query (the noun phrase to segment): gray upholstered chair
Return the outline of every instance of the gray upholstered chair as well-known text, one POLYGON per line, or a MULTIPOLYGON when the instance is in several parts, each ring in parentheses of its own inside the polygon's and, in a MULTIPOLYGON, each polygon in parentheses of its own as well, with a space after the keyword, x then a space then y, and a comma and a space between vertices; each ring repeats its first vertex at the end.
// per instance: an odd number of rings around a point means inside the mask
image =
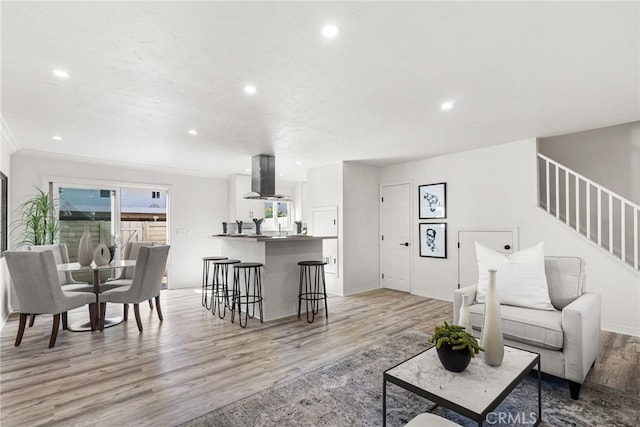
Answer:
MULTIPOLYGON (((561 257, 545 256, 545 270, 551 302, 555 310, 541 310, 505 305, 501 305, 501 321, 505 345, 541 354, 541 371, 568 380, 572 399, 578 399, 581 386, 594 363, 599 350, 601 318, 601 298, 599 294, 585 291, 586 276, 584 260, 578 257, 561 257)), ((468 296, 471 326, 476 337, 480 336, 483 323, 484 305, 475 302, 477 284, 454 291, 453 320, 457 325, 463 294, 468 296)))
MULTIPOLYGON (((139 303, 154 298, 159 319, 163 320, 160 305, 160 289, 170 247, 169 245, 163 245, 161 246, 143 246, 139 248, 134 274, 133 278, 130 285, 118 287, 101 293, 99 297, 100 303, 100 308, 103 320, 107 302, 127 304, 134 304, 134 312, 139 331, 143 331, 139 310, 139 303)), ((101 321, 100 329, 104 330, 104 325, 101 321)))
MULTIPOLYGON (((56 264, 63 264, 70 263, 67 245, 63 243, 56 243, 58 244, 44 245, 31 245, 26 247, 30 251, 41 251, 52 250, 56 264)), ((60 285, 65 292, 70 292, 74 291, 83 292, 93 292, 93 285, 86 282, 78 282, 72 277, 71 272, 59 272, 58 274, 60 285)))
MULTIPOLYGON (((135 268, 129 267, 121 269, 119 276, 109 280, 100 287, 104 291, 112 289, 121 286, 126 286, 131 285, 134 274, 135 268)), ((156 245, 152 242, 130 242, 125 243, 122 260, 136 260, 137 258, 140 247, 147 246, 151 246, 156 245)), ((128 304, 124 304, 124 320, 128 321, 128 304)), ((148 301, 150 309, 153 309, 153 300, 149 299, 148 301)))
MULTIPOLYGON (((94 292, 93 285, 89 283, 76 281, 70 272, 58 272, 58 274, 60 285, 63 291, 68 292, 94 292)), ((39 252, 49 250, 53 252, 54 258, 56 264, 65 264, 70 263, 67 245, 63 243, 56 243, 58 244, 42 245, 30 245, 26 247, 30 251, 39 252)), ((32 313, 29 323, 29 327, 32 327, 34 323, 36 315, 32 313)), ((66 330, 66 312, 63 315, 63 326, 66 330)))
POLYGON ((93 292, 66 292, 60 287, 59 278, 53 251, 46 251, 6 251, 5 256, 8 269, 17 295, 20 314, 20 321, 15 346, 20 345, 24 333, 27 316, 31 314, 53 314, 53 326, 48 348, 52 348, 55 344, 59 327, 61 313, 63 318, 63 328, 66 329, 66 315, 67 311, 90 303, 92 331, 94 329, 97 310, 96 297, 93 292))

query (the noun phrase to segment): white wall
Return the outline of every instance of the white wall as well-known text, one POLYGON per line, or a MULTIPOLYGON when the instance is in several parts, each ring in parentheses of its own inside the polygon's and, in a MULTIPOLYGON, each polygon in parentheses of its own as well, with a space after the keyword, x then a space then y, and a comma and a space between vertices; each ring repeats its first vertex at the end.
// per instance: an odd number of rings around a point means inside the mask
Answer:
MULTIPOLYGON (((505 228, 520 227, 520 248, 526 248, 540 241, 545 241, 545 253, 549 255, 578 255, 587 261, 587 289, 602 294, 602 320, 604 329, 640 336, 640 278, 629 269, 614 260, 590 243, 547 215, 537 205, 536 139, 531 139, 501 145, 381 168, 380 184, 411 181, 418 185, 447 181, 447 218, 443 221, 448 224, 447 237, 447 259, 425 258, 419 257, 417 240, 412 245, 413 267, 412 276, 414 294, 447 300, 452 300, 453 291, 457 288, 457 259, 456 237, 458 229, 497 227, 505 228)), ((413 236, 417 236, 419 222, 415 209, 412 213, 414 227, 413 236)))
POLYGON ((101 180, 115 182, 170 186, 169 195, 169 239, 171 246, 169 270, 169 284, 171 288, 193 287, 200 286, 202 270, 202 256, 219 254, 219 243, 209 236, 219 232, 221 222, 225 220, 227 215, 227 180, 173 174, 154 171, 104 165, 82 161, 27 155, 16 153, 11 158, 12 179, 10 183, 11 191, 10 207, 14 209, 28 195, 33 193, 34 186, 41 187, 43 183, 43 177, 52 176, 82 179, 101 180))
POLYGON ((380 287, 379 253, 380 249, 379 218, 379 199, 378 168, 345 161, 343 165, 343 232, 342 237, 345 266, 344 271, 344 294, 349 295, 380 287))

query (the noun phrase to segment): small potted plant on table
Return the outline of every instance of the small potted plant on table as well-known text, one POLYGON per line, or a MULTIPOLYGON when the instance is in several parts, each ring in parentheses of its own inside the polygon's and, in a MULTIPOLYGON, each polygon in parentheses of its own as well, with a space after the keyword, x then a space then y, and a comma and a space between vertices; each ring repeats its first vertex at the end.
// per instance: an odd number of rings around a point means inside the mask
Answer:
POLYGON ((436 326, 433 335, 428 342, 436 344, 437 354, 443 366, 448 370, 455 372, 460 372, 464 371, 470 362, 471 358, 485 349, 480 347, 475 337, 466 332, 463 326, 455 325, 450 325, 444 321, 444 325, 436 326))

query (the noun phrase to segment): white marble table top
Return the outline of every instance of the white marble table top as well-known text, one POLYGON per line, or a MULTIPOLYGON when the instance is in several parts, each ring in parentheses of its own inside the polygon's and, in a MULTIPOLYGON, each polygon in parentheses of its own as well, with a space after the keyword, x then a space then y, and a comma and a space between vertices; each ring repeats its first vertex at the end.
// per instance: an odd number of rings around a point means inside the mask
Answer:
POLYGON ((458 373, 449 371, 444 368, 439 360, 435 346, 428 350, 385 372, 385 374, 403 381, 421 389, 426 392, 455 404, 459 405, 477 414, 482 414, 524 371, 528 371, 539 355, 510 347, 505 347, 503 363, 497 367, 492 367, 485 364, 479 355, 472 359, 465 371, 458 373))

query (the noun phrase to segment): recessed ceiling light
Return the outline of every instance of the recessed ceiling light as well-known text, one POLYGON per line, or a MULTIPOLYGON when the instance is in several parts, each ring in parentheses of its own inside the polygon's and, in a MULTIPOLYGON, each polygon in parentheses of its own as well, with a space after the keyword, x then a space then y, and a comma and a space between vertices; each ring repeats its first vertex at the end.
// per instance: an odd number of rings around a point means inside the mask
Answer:
POLYGON ((284 173, 279 173, 278 176, 280 177, 284 176, 284 173))
POLYGON ((245 172, 251 172, 251 169, 245 169, 245 172))
POLYGON ((442 103, 440 108, 442 109, 440 110, 450 110, 453 108, 454 104, 454 102, 452 101, 449 101, 442 103))
POLYGON ((339 29, 336 25, 332 24, 327 24, 329 25, 325 25, 322 29, 322 33, 324 37, 329 38, 335 38, 339 33, 339 29))
POLYGON ((54 135, 53 137, 52 135, 52 139, 57 141, 61 141, 62 139, 62 137, 58 135, 54 135))
POLYGON ((194 129, 190 129, 188 132, 188 134, 192 135, 196 135, 199 133, 194 129))
POLYGON ((301 161, 297 161, 296 164, 296 165, 300 165, 303 163, 301 161))
POLYGON ((257 91, 256 87, 252 85, 246 85, 244 88, 244 92, 247 94, 252 95, 256 93, 257 91))
POLYGON ((59 69, 53 69, 52 72, 55 76, 61 78, 65 79, 69 77, 69 75, 65 70, 59 69))

